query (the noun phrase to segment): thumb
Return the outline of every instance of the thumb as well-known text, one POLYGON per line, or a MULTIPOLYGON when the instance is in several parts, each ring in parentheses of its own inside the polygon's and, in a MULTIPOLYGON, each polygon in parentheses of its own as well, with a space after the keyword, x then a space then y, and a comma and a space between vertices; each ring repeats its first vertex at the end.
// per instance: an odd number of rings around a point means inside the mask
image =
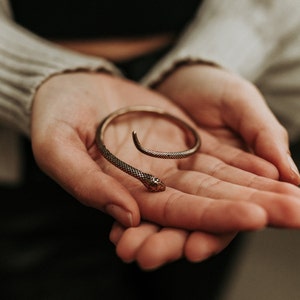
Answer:
POLYGON ((270 162, 276 166, 279 172, 281 180, 289 182, 298 185, 300 184, 300 179, 299 172, 291 156, 289 148, 289 140, 287 131, 279 122, 267 105, 260 93, 255 88, 250 90, 243 95, 247 95, 247 99, 234 101, 234 105, 230 108, 230 112, 227 117, 227 121, 230 126, 242 135, 244 139, 254 152, 254 153, 270 162))
MULTIPOLYGON (((88 154, 85 149, 80 149, 67 145, 60 147, 56 145, 55 151, 48 152, 47 161, 40 159, 40 167, 51 177, 67 191, 83 204, 97 209, 112 216, 117 221, 126 227, 139 225, 140 220, 140 215, 138 206, 135 200, 128 190, 123 185, 113 178, 103 172, 99 166, 88 154)), ((46 155, 38 155, 44 157, 46 155)))

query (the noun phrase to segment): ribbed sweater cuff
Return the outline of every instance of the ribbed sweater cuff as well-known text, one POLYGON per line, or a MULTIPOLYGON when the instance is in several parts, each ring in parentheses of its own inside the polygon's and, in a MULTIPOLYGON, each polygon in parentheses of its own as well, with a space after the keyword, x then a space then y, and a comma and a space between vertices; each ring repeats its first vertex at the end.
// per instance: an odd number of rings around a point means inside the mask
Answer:
POLYGON ((183 33, 178 42, 171 52, 155 65, 153 69, 141 80, 144 85, 152 86, 161 81, 180 64, 191 63, 207 63, 220 66, 228 70, 239 74, 249 80, 255 81, 268 66, 272 59, 273 50, 278 46, 287 33, 295 28, 296 23, 299 23, 299 10, 296 1, 255 1, 225 0, 221 1, 213 0, 205 2, 194 20, 183 33), (296 12, 292 11, 296 8, 296 12), (280 26, 281 22, 284 26, 280 26))
POLYGON ((3 18, 0 22, 0 104, 0 121, 6 125, 14 127, 28 135, 30 131, 30 117, 33 98, 36 90, 40 85, 44 81, 51 76, 68 71, 84 70, 93 71, 103 71, 118 75, 121 75, 120 71, 112 64, 104 59, 78 54, 55 45, 44 40, 16 25, 12 22, 3 18))

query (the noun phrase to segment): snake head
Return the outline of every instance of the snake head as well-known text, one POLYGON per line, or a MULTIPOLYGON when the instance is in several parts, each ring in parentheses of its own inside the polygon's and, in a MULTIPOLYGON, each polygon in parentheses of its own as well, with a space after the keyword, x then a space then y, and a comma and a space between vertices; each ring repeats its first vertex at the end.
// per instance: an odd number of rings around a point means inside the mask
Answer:
POLYGON ((160 192, 165 190, 166 188, 165 184, 158 178, 153 176, 145 184, 145 185, 150 192, 160 192))

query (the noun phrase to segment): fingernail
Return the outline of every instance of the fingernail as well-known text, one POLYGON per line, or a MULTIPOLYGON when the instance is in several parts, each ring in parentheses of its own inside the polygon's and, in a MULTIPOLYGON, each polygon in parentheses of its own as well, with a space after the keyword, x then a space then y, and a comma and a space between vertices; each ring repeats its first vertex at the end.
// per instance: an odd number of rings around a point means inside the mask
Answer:
POLYGON ((298 177, 300 176, 299 173, 299 171, 295 163, 290 155, 288 155, 288 159, 291 169, 296 175, 298 177))
POLYGON ((105 206, 105 211, 119 222, 124 225, 127 226, 133 226, 132 213, 128 211, 121 207, 114 204, 109 204, 105 206))

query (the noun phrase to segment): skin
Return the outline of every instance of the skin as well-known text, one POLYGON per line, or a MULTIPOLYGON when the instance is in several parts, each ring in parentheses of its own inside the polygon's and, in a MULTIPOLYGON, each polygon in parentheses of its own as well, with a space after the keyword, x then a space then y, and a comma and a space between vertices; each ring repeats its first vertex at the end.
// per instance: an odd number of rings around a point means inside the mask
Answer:
POLYGON ((289 146, 288 135, 285 128, 280 124, 268 107, 263 97, 253 84, 238 76, 222 69, 206 65, 194 65, 180 68, 160 84, 157 88, 158 91, 166 96, 185 110, 195 121, 202 128, 204 128, 219 139, 227 144, 238 146, 242 145, 236 135, 240 136, 247 149, 270 162, 278 169, 280 180, 289 182, 298 185, 300 184, 299 173, 295 166, 291 161, 289 146))
MULTIPOLYGON (((285 129, 278 122, 265 103, 263 97, 253 85, 239 77, 220 69, 205 65, 196 65, 180 68, 156 87, 159 92, 169 97, 192 116, 197 124, 215 136, 225 144, 241 148, 246 148, 272 162, 278 171, 278 178, 299 186, 299 177, 297 169, 291 159, 288 144, 288 136, 285 129), (236 133, 241 134, 246 143, 236 138, 236 133)), ((235 233, 221 234, 214 234, 196 231, 191 233, 169 228, 161 228, 152 224, 142 224, 136 228, 126 229, 116 222, 110 236, 111 241, 115 243, 118 255, 125 261, 130 262, 135 260, 144 269, 154 269, 166 263, 184 257, 193 262, 199 262, 223 250, 235 236, 235 233)), ((249 185, 249 178, 239 170, 228 169, 221 163, 215 168, 212 161, 207 157, 201 161, 201 166, 206 170, 217 170, 212 174, 222 180, 231 180, 235 178, 237 184, 244 186, 249 185), (219 177, 221 169, 224 176, 219 177)), ((265 189, 285 194, 291 193, 290 187, 274 181, 269 181, 257 176, 251 185, 256 189, 260 190, 265 189)), ((206 143, 201 149, 215 156, 221 155, 234 155, 235 151, 231 149, 224 151, 223 144, 219 151, 211 152, 216 148, 213 143, 206 143)), ((246 162, 239 160, 237 155, 231 164, 243 168, 246 162)), ((245 168, 257 174, 261 172, 255 164, 253 170, 247 163, 245 168)), ((219 182, 210 182, 212 187, 220 186, 219 182)), ((270 176, 276 175, 271 173, 262 175, 270 176)), ((285 210, 281 209, 282 214, 285 215, 285 210)), ((233 192, 232 186, 229 191, 233 192)), ((220 193, 224 192, 224 188, 220 193)))
MULTIPOLYGON (((83 73, 79 72, 53 76, 41 85, 36 94, 33 104, 31 134, 34 155, 41 169, 82 203, 109 214, 117 220, 109 237, 116 246, 118 255, 125 261, 136 261, 144 269, 157 268, 168 262, 184 257, 192 261, 200 261, 224 249, 239 231, 260 229, 269 226, 289 228, 300 228, 300 192, 292 183, 299 181, 290 171, 290 165, 276 163, 286 158, 287 139, 283 129, 269 111, 266 116, 255 112, 266 109, 264 102, 259 98, 256 105, 241 106, 242 112, 234 114, 230 110, 230 102, 219 89, 214 99, 213 94, 201 96, 202 89, 195 90, 195 98, 183 93, 181 98, 187 101, 182 110, 170 100, 181 102, 167 86, 174 83, 171 76, 153 92, 130 81, 102 73, 83 73), (99 121, 111 112, 124 105, 155 105, 165 109, 195 126, 201 136, 203 145, 197 155, 181 160, 159 160, 148 158, 134 150, 128 133, 137 128, 142 143, 149 148, 159 147, 165 151, 174 151, 174 147, 185 148, 184 135, 163 120, 150 118, 137 118, 125 120, 107 129, 107 146, 122 159, 162 178, 167 185, 165 192, 155 194, 147 192, 140 182, 117 169, 102 158, 95 144, 95 132, 99 121), (238 118, 243 112, 264 123, 267 115, 271 122, 266 125, 273 134, 260 139, 264 146, 257 142, 261 127, 247 128, 253 126, 251 119, 238 118), (211 122, 202 118, 204 114, 196 110, 197 106, 213 117, 211 122), (275 154, 267 155, 268 145, 276 147, 275 154), (262 157, 245 152, 246 147, 262 157), (221 116, 220 111, 227 102, 228 107, 221 116), (244 140, 239 139, 233 131, 242 135, 244 140), (236 122, 236 127, 224 120, 236 122), (279 182, 280 177, 290 182, 279 182), (189 119, 186 113, 190 114, 194 120, 189 119), (273 139, 274 135, 280 139, 273 139)), ((208 84, 211 79, 204 76, 208 84)))

